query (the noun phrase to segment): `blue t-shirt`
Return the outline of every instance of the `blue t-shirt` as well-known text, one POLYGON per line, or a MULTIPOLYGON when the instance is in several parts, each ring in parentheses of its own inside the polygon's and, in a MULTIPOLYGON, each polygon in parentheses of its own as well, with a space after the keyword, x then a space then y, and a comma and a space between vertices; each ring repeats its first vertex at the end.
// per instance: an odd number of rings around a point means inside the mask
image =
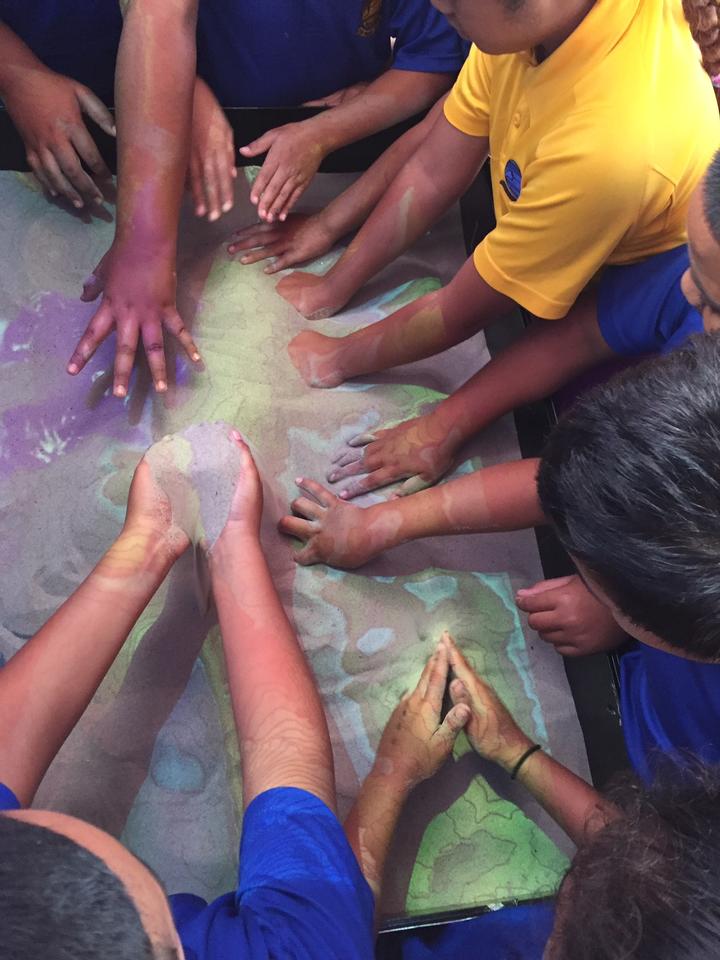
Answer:
POLYGON ((620 661, 620 682, 621 712, 625 742, 633 768, 647 782, 651 781, 658 764, 673 758, 681 761, 689 755, 709 764, 720 764, 720 664, 699 662, 685 659, 638 642, 620 661))
MULTIPOLYGON (((293 788, 277 788, 263 793, 252 802, 245 813, 241 843, 238 889, 208 904, 196 895, 180 894, 169 897, 176 925, 187 960, 325 960, 373 960, 373 925, 374 900, 338 820, 324 803, 308 792, 293 788)), ((0 783, 0 810, 20 808, 11 791, 0 783)))
POLYGON ((467 44, 428 0, 248 0, 201 0, 199 8, 198 51, 198 73, 207 81, 223 106, 273 107, 296 106, 308 100, 320 98, 359 81, 372 81, 389 66, 410 71, 458 73, 467 52, 467 44))
POLYGON ((683 245, 636 264, 607 267, 602 274, 598 290, 598 322, 603 337, 610 348, 617 354, 628 357, 667 352, 678 347, 692 334, 704 331, 703 321, 699 312, 689 304, 681 290, 680 281, 689 265, 687 246, 683 245))
POLYGON ((116 56, 122 29, 122 19, 118 0, 0 0, 0 19, 27 44, 36 56, 49 68, 89 86, 105 102, 112 105, 116 56))

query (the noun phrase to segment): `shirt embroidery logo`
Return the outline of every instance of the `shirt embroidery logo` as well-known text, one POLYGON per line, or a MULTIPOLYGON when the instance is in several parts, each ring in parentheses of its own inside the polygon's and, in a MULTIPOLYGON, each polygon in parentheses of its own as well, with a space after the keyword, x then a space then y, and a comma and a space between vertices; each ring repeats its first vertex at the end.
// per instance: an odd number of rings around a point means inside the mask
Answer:
POLYGON ((357 35, 364 38, 372 37, 376 32, 380 23, 381 17, 383 0, 365 0, 362 10, 362 16, 361 23, 357 30, 357 35))
POLYGON ((514 202, 519 199, 522 189, 522 173, 518 165, 514 160, 510 160, 506 165, 505 170, 505 177, 501 181, 501 185, 509 199, 514 202))

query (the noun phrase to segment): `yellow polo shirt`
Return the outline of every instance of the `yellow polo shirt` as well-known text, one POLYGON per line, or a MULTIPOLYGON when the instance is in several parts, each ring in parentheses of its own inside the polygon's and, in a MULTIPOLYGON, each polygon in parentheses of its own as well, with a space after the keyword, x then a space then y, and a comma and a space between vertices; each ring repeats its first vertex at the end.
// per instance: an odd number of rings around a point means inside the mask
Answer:
POLYGON ((473 49, 444 107, 448 122, 470 136, 489 137, 496 228, 477 246, 473 258, 478 271, 488 284, 542 318, 563 318, 588 282, 604 264, 633 263, 686 242, 687 200, 720 143, 720 119, 714 93, 682 13, 681 0, 599 0, 573 34, 541 64, 528 53, 494 56, 473 49))

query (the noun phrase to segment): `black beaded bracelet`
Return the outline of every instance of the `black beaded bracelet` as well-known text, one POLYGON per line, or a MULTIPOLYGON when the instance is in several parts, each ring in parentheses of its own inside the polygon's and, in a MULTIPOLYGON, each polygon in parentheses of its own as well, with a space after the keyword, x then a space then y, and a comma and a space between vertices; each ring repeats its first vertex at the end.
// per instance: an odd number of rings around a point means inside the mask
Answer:
POLYGON ((535 744, 528 749, 519 759, 515 765, 510 775, 510 780, 515 780, 522 766, 531 755, 542 749, 541 745, 535 744))

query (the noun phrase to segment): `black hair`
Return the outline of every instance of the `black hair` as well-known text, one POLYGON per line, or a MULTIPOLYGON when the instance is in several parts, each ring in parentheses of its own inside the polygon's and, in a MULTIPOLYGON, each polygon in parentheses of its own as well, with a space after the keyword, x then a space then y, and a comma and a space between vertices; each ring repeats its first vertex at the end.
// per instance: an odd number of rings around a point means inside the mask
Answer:
POLYGON ((8 960, 153 960, 155 954, 136 908, 118 877, 99 858, 67 837, 45 828, 0 814, 0 955, 8 960))
POLYGON ((705 660, 720 660, 720 341, 715 334, 699 334, 673 353, 630 369, 583 397, 557 425, 546 444, 538 476, 538 493, 543 508, 565 549, 585 565, 623 614, 673 647, 705 660))
POLYGON ((720 245, 720 150, 714 156, 705 175, 702 190, 703 211, 707 225, 715 241, 720 245))
POLYGON ((695 766, 680 777, 668 767, 650 789, 628 779, 616 784, 606 795, 622 814, 597 831, 580 846, 561 888, 552 960, 707 960, 718 955, 720 932, 720 786, 717 769, 695 766))

